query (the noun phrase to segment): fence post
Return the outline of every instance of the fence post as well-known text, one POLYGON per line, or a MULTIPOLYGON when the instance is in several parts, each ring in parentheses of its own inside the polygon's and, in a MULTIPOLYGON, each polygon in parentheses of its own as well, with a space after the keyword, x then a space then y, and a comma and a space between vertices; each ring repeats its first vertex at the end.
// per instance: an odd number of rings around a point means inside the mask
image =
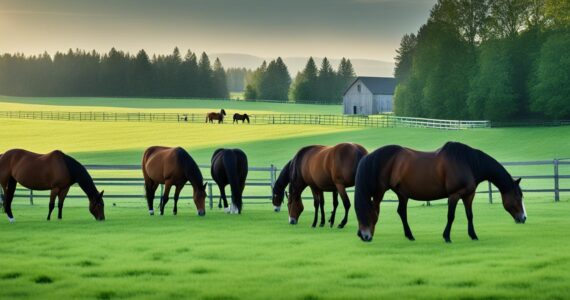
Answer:
POLYGON ((559 161, 558 159, 554 159, 553 163, 554 165, 554 188, 555 198, 555 202, 558 202, 559 200, 559 161))
POLYGON ((209 182, 208 185, 208 192, 209 202, 210 210, 214 209, 213 208, 213 202, 212 187, 212 183, 209 182))
POLYGON ((492 185, 490 181, 488 181, 488 192, 489 200, 489 204, 492 204, 493 202, 492 189, 492 185))
POLYGON ((30 205, 34 205, 33 200, 33 191, 34 190, 30 189, 30 196, 29 194, 30 205))

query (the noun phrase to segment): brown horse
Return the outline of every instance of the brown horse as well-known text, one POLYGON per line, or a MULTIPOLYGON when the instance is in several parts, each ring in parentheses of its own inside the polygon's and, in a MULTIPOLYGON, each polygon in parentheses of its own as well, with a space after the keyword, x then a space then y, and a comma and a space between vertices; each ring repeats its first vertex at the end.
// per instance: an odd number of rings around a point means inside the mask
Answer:
POLYGON ((218 123, 223 123, 224 116, 226 116, 226 113, 224 109, 221 109, 219 113, 213 112, 208 113, 206 117, 206 123, 211 122, 209 123, 213 123, 213 120, 218 120, 218 123))
POLYGON ((205 215, 205 199, 206 195, 205 190, 207 184, 203 183, 203 178, 199 167, 189 154, 183 149, 179 147, 174 148, 166 147, 154 146, 147 149, 144 153, 142 161, 142 170, 144 177, 147 202, 150 215, 154 215, 153 203, 156 190, 160 184, 164 184, 164 191, 159 206, 161 215, 164 215, 164 208, 169 199, 169 193, 172 186, 175 187, 173 214, 177 215, 177 204, 181 190, 188 180, 192 184, 193 190, 193 199, 200 217, 205 215))
POLYGON ((248 114, 243 114, 235 113, 233 116, 233 123, 240 123, 237 121, 241 120, 242 121, 242 125, 245 121, 247 121, 249 125, 250 121, 248 114))
MULTIPOLYGON (((288 180, 289 186, 289 197, 288 201, 289 219, 289 224, 296 224, 304 208, 302 202, 301 196, 304 189, 309 186, 313 194, 315 211, 314 220, 312 226, 316 227, 320 207, 321 218, 320 227, 324 226, 324 200, 323 191, 331 191, 340 194, 345 210, 345 215, 338 227, 342 228, 346 225, 349 211, 351 204, 345 189, 354 185, 356 169, 361 158, 367 154, 367 150, 359 144, 342 143, 335 146, 324 146, 318 145, 308 146, 300 149, 292 160, 286 165, 274 187, 273 204, 278 212, 282 203, 285 186, 288 180)), ((333 226, 338 202, 336 195, 333 199, 333 209, 329 222, 331 227, 333 226)))
POLYGON ((89 199, 89 210, 96 220, 105 220, 104 212, 103 191, 99 194, 91 177, 83 165, 82 165, 73 158, 60 151, 54 151, 47 154, 39 154, 20 149, 12 149, 0 156, 0 183, 3 189, 4 195, 3 208, 8 217, 10 222, 14 222, 11 206, 14 196, 17 183, 29 189, 36 190, 51 190, 47 220, 50 220, 52 212, 55 206, 55 198, 58 197, 58 219, 62 219, 62 211, 65 198, 70 188, 73 184, 78 183, 89 199))
POLYGON ((395 145, 386 146, 378 149, 362 159, 359 165, 356 177, 355 196, 355 208, 359 224, 358 236, 364 241, 371 241, 374 233, 380 210, 380 204, 386 191, 391 190, 397 194, 399 201, 398 210, 404 229, 405 236, 410 240, 415 240, 407 221, 407 204, 409 197, 416 200, 427 201, 448 198, 448 208, 447 223, 443 235, 446 242, 451 242, 450 232, 459 198, 463 200, 468 222, 468 235, 474 240, 478 239, 474 229, 473 222, 472 204, 478 184, 486 180, 494 184, 500 191, 504 208, 510 213, 517 223, 524 223, 526 219, 526 213, 523 202, 523 197, 520 185, 520 179, 514 180, 501 164, 485 153, 481 151, 460 143, 449 142, 435 152, 421 152, 395 145))

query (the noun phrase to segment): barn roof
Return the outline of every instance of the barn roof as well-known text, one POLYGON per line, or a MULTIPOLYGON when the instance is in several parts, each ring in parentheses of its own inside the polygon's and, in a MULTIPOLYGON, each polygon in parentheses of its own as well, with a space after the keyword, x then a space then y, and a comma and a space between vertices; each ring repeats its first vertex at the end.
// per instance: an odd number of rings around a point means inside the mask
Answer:
POLYGON ((394 78, 386 77, 357 77, 351 85, 347 89, 345 92, 349 90, 356 82, 360 80, 374 95, 393 95, 398 81, 394 78))

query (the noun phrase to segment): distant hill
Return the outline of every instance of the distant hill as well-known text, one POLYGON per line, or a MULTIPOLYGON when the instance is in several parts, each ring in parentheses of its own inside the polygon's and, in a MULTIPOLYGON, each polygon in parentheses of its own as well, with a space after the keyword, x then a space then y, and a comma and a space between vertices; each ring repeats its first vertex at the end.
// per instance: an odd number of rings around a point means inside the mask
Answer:
MULTIPOLYGON (((394 63, 377 60, 367 59, 354 59, 350 58, 357 75, 362 76, 380 76, 389 77, 393 76, 394 63)), ((213 53, 208 56, 219 58, 225 68, 229 68, 244 67, 250 69, 254 69, 260 66, 264 60, 269 61, 275 58, 264 58, 246 54, 224 53, 213 53)), ((309 57, 282 57, 287 66, 292 77, 294 77, 297 73, 303 69, 309 57)), ((332 59, 329 59, 334 69, 336 69, 341 59, 332 59)), ((319 67, 322 59, 323 58, 315 58, 316 63, 319 67)))

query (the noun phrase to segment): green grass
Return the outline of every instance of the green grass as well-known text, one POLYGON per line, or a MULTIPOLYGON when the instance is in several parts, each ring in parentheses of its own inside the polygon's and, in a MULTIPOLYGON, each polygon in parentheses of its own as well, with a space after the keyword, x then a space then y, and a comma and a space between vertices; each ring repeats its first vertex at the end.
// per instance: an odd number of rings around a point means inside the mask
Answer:
MULTIPOLYGON (((560 203, 554 203, 551 194, 528 194, 524 196, 529 219, 526 225, 516 225, 500 204, 488 205, 485 194, 477 198, 474 209, 476 230, 481 240, 475 243, 468 239, 463 209, 459 207, 452 233, 453 244, 447 246, 441 237, 446 218, 446 206, 442 200, 429 207, 414 201, 410 202, 409 219, 417 241, 409 242, 404 237, 394 203, 384 203, 375 238, 369 245, 356 238, 356 220, 352 208, 347 229, 311 228, 313 210, 311 202, 305 201, 305 210, 298 226, 287 225, 287 212, 273 213, 269 204, 254 205, 246 201, 243 216, 227 215, 216 209, 199 219, 190 200, 181 200, 178 217, 171 216, 172 202, 167 207, 166 217, 148 217, 143 198, 127 201, 106 199, 106 222, 96 223, 88 212, 86 199, 67 199, 63 220, 45 221, 48 206, 44 197, 31 207, 25 198, 16 198, 13 208, 17 221, 13 225, 0 218, 2 250, 0 257, 0 299, 49 298, 87 298, 91 299, 138 298, 260 299, 439 298, 489 299, 522 298, 564 299, 570 292, 570 242, 568 238, 570 194, 564 193, 560 203)), ((264 125, 66 122, 0 119, 0 153, 17 147, 44 153, 59 148, 88 164, 139 164, 144 148, 153 145, 182 145, 201 164, 208 164, 213 150, 219 147, 240 147, 247 153, 251 166, 283 165, 300 147, 310 144, 334 144, 347 141, 361 143, 371 151, 383 145, 398 144, 423 150, 435 150, 450 140, 460 141, 481 149, 502 161, 545 160, 570 157, 570 127, 485 129, 458 131, 419 129, 400 129, 346 128, 294 125, 264 125)), ((47 99, 2 97, 0 108, 70 110, 97 107, 104 110, 170 109, 177 108, 199 109, 195 105, 213 108, 218 104, 211 100, 164 100, 130 99, 47 99)), ((277 112, 301 106, 246 102, 252 110, 277 112)), ((552 166, 509 168, 513 174, 552 174, 552 166)), ((552 181, 523 180, 523 188, 552 187, 552 181)), ((99 187, 106 189, 106 194, 123 193, 128 189, 117 187, 99 187)), ((252 194, 268 194, 267 188, 245 191, 252 194)), ((97 176, 120 176, 109 172, 93 172, 97 176)), ((326 211, 331 211, 330 195, 326 194, 326 211)), ((561 166, 562 174, 570 174, 570 166, 561 166)), ((563 179, 560 186, 569 188, 570 180, 563 179)), ((125 176, 140 177, 140 171, 134 171, 125 176)), ((190 196, 192 188, 186 188, 181 195, 190 196)), ((261 178, 266 175, 253 172, 249 176, 261 178)), ((141 187, 132 187, 129 192, 142 192, 141 187)), ((344 211, 341 204, 337 220, 344 211)), ((80 194, 75 186, 71 194, 80 194)))
MULTIPOLYGON (((1 110, 10 110, 10 105, 20 108, 17 104, 49 106, 57 107, 57 110, 61 110, 65 111, 71 108, 76 110, 81 107, 86 108, 107 108, 150 109, 162 109, 177 110, 183 113, 188 113, 194 110, 201 110, 206 109, 217 111, 222 108, 242 113, 249 113, 259 111, 265 112, 282 113, 329 114, 342 114, 342 105, 327 105, 293 104, 257 102, 214 100, 188 99, 158 99, 124 98, 83 98, 79 97, 53 98, 20 97, 0 96, 0 103, 5 104, 0 106, 1 110)), ((37 110, 43 110, 46 108, 37 108, 37 110)))
POLYGON ((85 207, 65 207, 63 220, 44 221, 47 211, 46 203, 32 207, 24 204, 14 205, 17 223, 0 222, 0 228, 3 244, 0 260, 0 299, 31 298, 53 299, 72 298, 107 299, 172 298, 219 299, 280 299, 417 298, 434 299, 451 298, 474 299, 564 299, 570 292, 570 241, 567 237, 569 202, 528 204, 529 219, 526 225, 517 225, 500 205, 477 204, 474 208, 476 229, 481 241, 471 241, 466 234, 466 222, 460 206, 452 233, 453 244, 445 244, 440 236, 445 223, 446 205, 411 207, 409 211, 410 224, 417 240, 411 243, 404 238, 395 204, 384 203, 373 243, 363 243, 356 236, 355 216, 351 213, 347 229, 310 228, 313 213, 305 212, 297 226, 288 225, 286 212, 274 213, 269 205, 255 208, 246 206, 243 215, 227 215, 217 210, 211 211, 203 218, 196 217, 194 206, 187 202, 181 205, 178 216, 172 217, 169 206, 166 216, 148 216, 145 208, 106 207, 107 221, 94 222, 85 207))

